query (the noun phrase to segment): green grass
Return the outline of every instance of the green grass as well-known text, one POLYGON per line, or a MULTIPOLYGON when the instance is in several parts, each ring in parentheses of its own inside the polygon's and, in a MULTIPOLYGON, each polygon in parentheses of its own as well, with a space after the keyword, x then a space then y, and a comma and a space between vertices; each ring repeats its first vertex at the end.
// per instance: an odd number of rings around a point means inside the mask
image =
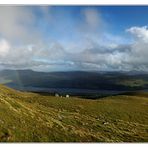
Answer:
POLYGON ((126 80, 122 80, 117 83, 118 84, 125 86, 134 87, 142 87, 148 84, 148 82, 146 80, 140 79, 128 79, 126 80))
POLYGON ((148 97, 145 95, 139 94, 133 95, 124 95, 107 97, 102 99, 96 100, 87 100, 74 97, 68 98, 64 98, 49 96, 45 96, 33 93, 21 92, 11 89, 1 85, 0 88, 0 141, 3 142, 148 142, 148 97))

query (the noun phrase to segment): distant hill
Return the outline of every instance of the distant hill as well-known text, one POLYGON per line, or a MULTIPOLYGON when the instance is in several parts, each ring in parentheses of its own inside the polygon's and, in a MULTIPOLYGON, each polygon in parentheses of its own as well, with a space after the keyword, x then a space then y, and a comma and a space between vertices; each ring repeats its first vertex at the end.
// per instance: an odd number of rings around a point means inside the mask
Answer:
POLYGON ((97 100, 87 100, 74 97, 70 98, 60 97, 55 97, 51 96, 32 93, 27 93, 14 90, 4 86, 0 84, 0 142, 148 142, 148 97, 135 96, 122 95, 109 97, 103 99, 97 100))
POLYGON ((103 90, 126 90, 124 91, 133 90, 137 90, 148 89, 148 74, 146 73, 130 72, 88 72, 84 71, 54 72, 37 72, 30 70, 3 70, 5 71, 0 71, 0 83, 7 84, 5 85, 15 88, 32 86, 30 87, 51 88, 71 88, 82 89, 103 90))

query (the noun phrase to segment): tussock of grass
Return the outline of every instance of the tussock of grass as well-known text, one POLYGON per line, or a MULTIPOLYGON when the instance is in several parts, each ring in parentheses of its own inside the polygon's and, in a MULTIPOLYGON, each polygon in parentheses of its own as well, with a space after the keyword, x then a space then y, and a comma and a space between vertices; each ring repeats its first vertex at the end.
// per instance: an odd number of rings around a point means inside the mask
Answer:
POLYGON ((108 97, 103 99, 97 100, 88 100, 77 98, 64 98, 48 96, 43 96, 38 94, 21 92, 11 89, 1 85, 0 88, 0 141, 3 142, 148 142, 148 97, 145 95, 130 95, 124 94, 124 95, 108 97))

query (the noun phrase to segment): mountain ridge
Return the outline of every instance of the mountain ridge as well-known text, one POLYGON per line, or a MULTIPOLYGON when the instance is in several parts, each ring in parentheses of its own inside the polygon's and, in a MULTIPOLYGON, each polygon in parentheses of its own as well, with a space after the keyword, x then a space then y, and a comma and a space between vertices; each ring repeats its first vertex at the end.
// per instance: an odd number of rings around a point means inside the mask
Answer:
POLYGON ((30 70, 17 70, 19 71, 11 70, 0 71, 0 83, 6 84, 8 86, 14 88, 20 87, 20 85, 24 86, 25 87, 30 87, 51 88, 69 88, 82 89, 103 90, 127 91, 144 90, 148 89, 148 74, 145 73, 141 74, 125 73, 117 72, 119 73, 113 72, 106 73, 94 72, 79 71, 59 72, 38 72, 30 70))

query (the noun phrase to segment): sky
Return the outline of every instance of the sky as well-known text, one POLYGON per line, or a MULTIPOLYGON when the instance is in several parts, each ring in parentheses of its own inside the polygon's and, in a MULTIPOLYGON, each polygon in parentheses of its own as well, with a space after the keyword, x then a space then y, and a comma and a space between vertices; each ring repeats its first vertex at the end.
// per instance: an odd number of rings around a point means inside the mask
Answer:
POLYGON ((75 70, 92 71, 148 71, 148 6, 0 6, 0 70, 7 69, 29 69, 37 71, 44 71, 48 72, 53 71, 75 71, 75 70))

